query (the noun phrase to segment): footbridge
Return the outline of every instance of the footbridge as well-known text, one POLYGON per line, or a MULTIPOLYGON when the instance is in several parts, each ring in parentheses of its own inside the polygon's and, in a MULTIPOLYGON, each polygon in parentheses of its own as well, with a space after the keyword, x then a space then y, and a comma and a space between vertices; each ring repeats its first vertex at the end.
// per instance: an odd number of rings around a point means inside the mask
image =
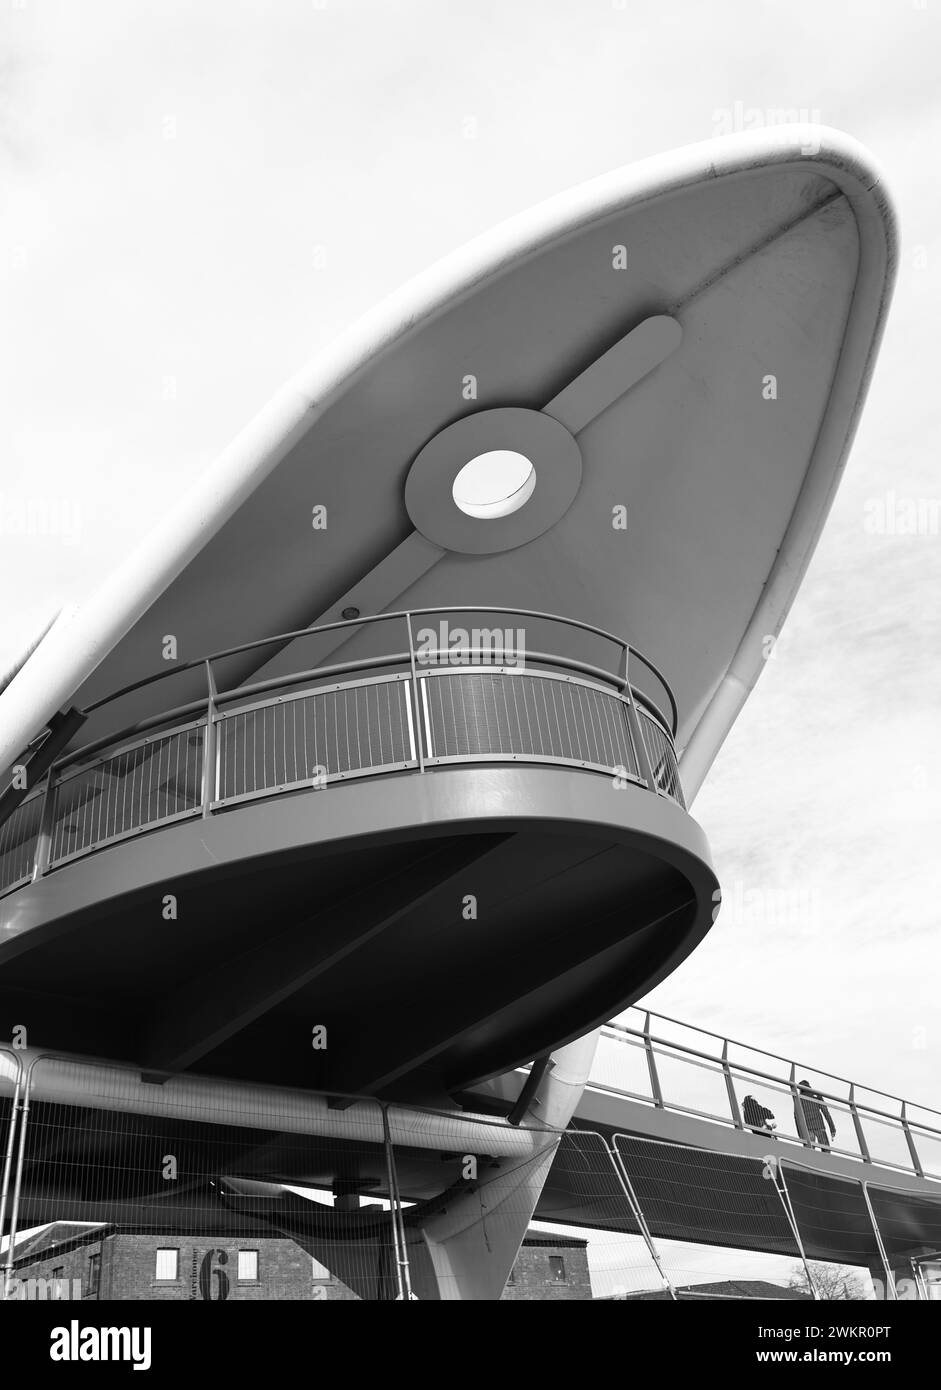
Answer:
MULTIPOLYGON (((804 1253, 808 1259, 868 1266, 878 1290, 897 1285, 905 1295, 918 1286, 919 1266, 941 1250, 941 1113, 805 1065, 638 1008, 604 1030, 590 1081, 575 1112, 572 1133, 564 1140, 536 1210, 541 1219, 579 1226, 625 1229, 660 1238, 783 1254, 804 1253), (621 1182, 600 1183, 602 1148, 615 1155, 630 1182, 635 1211, 618 1219, 615 1211, 625 1205, 621 1182), (750 1096, 770 1117, 762 1128, 748 1124, 750 1096), (824 1106, 836 1133, 832 1135, 821 1113, 824 1106)), ((508 1091, 509 1078, 501 1078, 490 1089, 508 1091)))

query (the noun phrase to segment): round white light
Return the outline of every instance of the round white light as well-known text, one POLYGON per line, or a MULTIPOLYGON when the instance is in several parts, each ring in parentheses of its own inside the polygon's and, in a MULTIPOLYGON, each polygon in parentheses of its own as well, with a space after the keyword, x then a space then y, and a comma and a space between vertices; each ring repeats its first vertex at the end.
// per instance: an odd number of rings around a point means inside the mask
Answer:
POLYGON ((452 491, 453 499, 460 510, 471 517, 489 519, 507 516, 519 510, 530 498, 535 488, 536 476, 532 462, 522 454, 508 450, 492 450, 474 457, 463 466, 455 478, 452 491))

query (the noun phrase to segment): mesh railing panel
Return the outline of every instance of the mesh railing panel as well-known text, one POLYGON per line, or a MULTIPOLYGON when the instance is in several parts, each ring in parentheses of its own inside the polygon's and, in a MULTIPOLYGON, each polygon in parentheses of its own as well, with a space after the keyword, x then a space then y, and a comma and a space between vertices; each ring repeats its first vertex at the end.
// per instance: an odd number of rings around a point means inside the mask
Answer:
MULTIPOLYGON (((639 729, 623 691, 630 665, 622 639, 549 614, 487 609, 431 610, 383 615, 397 622, 406 649, 391 651, 368 619, 280 636, 206 658, 206 703, 223 709, 214 722, 220 748, 213 747, 203 786, 200 734, 189 734, 200 718, 129 747, 132 711, 139 700, 141 683, 91 704, 88 714, 108 708, 113 724, 122 729, 107 755, 70 755, 53 769, 52 845, 41 836, 39 799, 14 813, 0 829, 0 894, 98 846, 192 812, 198 796, 208 809, 235 800, 344 778, 414 767, 428 751, 428 762, 500 759, 558 762, 645 783, 648 758, 654 770, 656 789, 684 805, 672 739, 650 711, 659 707, 662 720, 675 719, 672 695, 639 652, 632 652, 638 699, 652 702, 638 709, 639 729), (278 688, 288 692, 307 682, 318 688, 249 703, 253 693, 237 693, 244 653, 287 641, 298 664, 278 688), (321 681, 347 670, 357 678, 328 686, 318 682, 317 667, 335 648, 337 626, 348 628, 342 644, 351 643, 349 661, 325 667, 321 681), (487 662, 486 669, 450 669, 465 660, 487 662), (420 692, 411 679, 421 667, 420 692), (558 628, 566 633, 559 657, 558 628), (558 673, 578 669, 580 677, 558 673)), ((146 679, 144 686, 170 675, 185 680, 189 694, 198 686, 195 661, 146 679)), ((167 704, 189 716, 193 703, 176 704, 162 684, 167 704)), ((154 715, 142 727, 160 727, 154 715)))
POLYGON ((559 759, 613 772, 622 767, 633 778, 639 775, 624 704, 617 697, 580 682, 520 673, 463 672, 443 674, 421 680, 429 717, 432 759, 510 758, 559 759))
POLYGON ((941 1250, 941 1198, 920 1197, 888 1186, 878 1186, 871 1183, 867 1188, 872 1212, 890 1268, 901 1273, 903 1277, 911 1274, 911 1259, 941 1250))
MULTIPOLYGON (((620 1134, 613 1141, 657 1253, 659 1266, 679 1301, 713 1300, 718 1301, 763 1300, 800 1296, 787 1291, 801 1272, 800 1247, 787 1213, 779 1185, 772 1144, 767 1158, 704 1152, 689 1146, 620 1134)), ((654 1286, 626 1297, 668 1298, 654 1286)))
POLYGON ((0 827, 0 893, 31 875, 40 826, 44 796, 39 793, 22 802, 0 827))
POLYGON ((553 1225, 545 1229, 587 1236, 592 1292, 594 1298, 622 1298, 628 1291, 645 1290, 664 1291, 665 1284, 648 1247, 609 1150, 601 1136, 594 1132, 570 1130, 564 1135, 537 1210, 539 1218, 551 1218, 553 1225))
POLYGON ((198 810, 201 804, 201 787, 204 729, 192 726, 150 739, 60 778, 55 788, 50 860, 51 864, 88 851, 105 842, 198 810))
POLYGON ((408 681, 389 679, 311 693, 224 715, 216 725, 219 742, 219 776, 218 797, 221 801, 308 783, 315 779, 329 780, 362 772, 410 765, 414 758, 413 736, 410 730, 408 681))
POLYGON ((637 706, 638 720, 651 768, 658 788, 685 808, 685 802, 680 782, 677 759, 672 743, 658 723, 645 712, 642 706, 637 706))
POLYGON ((816 1297, 822 1300, 859 1300, 872 1298, 872 1283, 867 1265, 878 1260, 878 1243, 866 1203, 862 1181, 829 1172, 823 1173, 806 1167, 800 1159, 785 1157, 780 1166, 792 1212, 808 1263, 816 1297))
MULTIPOLYGON (((533 673, 476 670, 441 673, 420 678, 421 699, 413 705, 410 678, 400 674, 314 690, 224 712, 213 721, 217 746, 208 773, 211 805, 357 776, 416 767, 419 738, 428 752, 427 763, 499 759, 560 762, 642 782, 627 706, 621 697, 583 681, 533 673)), ((204 720, 158 735, 68 770, 54 778, 50 856, 42 871, 114 840, 198 811, 202 805, 204 720)), ((36 862, 43 798, 39 792, 18 808, 0 828, 0 894, 30 877, 36 862)), ((672 746, 664 732, 640 714, 659 789, 683 804, 672 746)))
POLYGON ((654 1237, 708 1244, 729 1245, 732 1232, 745 1243, 746 1239, 768 1253, 796 1256, 800 1253, 772 1178, 763 1159, 705 1152, 683 1146, 626 1135, 615 1135, 614 1144, 633 1185, 637 1200, 654 1237))

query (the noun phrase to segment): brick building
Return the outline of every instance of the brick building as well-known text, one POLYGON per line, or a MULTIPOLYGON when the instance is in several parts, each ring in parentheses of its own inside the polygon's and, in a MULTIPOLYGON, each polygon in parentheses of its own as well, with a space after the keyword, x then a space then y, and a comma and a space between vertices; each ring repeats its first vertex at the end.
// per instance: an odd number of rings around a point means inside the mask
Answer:
POLYGON ((589 1300, 593 1298, 587 1254, 588 1240, 531 1232, 525 1237, 502 1297, 506 1301, 589 1300))
MULTIPOLYGON (((108 1300, 263 1300, 358 1301, 358 1295, 288 1237, 253 1237, 234 1242, 231 1237, 178 1237, 131 1233, 109 1225, 94 1227, 57 1221, 17 1243, 13 1263, 18 1297, 53 1297, 52 1280, 60 1297, 108 1300), (45 1281, 31 1286, 27 1281, 45 1281)), ((586 1240, 532 1233, 525 1238, 502 1298, 527 1301, 562 1299, 591 1300, 586 1240)))

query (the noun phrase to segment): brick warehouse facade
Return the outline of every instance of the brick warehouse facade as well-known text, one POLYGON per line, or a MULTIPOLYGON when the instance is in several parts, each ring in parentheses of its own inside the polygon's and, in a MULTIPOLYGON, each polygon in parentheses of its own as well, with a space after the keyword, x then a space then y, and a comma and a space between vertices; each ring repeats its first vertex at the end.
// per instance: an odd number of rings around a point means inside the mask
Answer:
POLYGON ((502 1296, 503 1301, 589 1300, 593 1298, 587 1254, 587 1240, 530 1232, 524 1241, 502 1296))
MULTIPOLYGON (((17 1244, 13 1263, 17 1297, 73 1297, 113 1301, 172 1301, 199 1300, 358 1301, 358 1295, 287 1237, 250 1238, 243 1241, 215 1238, 178 1238, 126 1232, 111 1226, 87 1227, 73 1223, 55 1222, 17 1244)), ((586 1240, 531 1232, 525 1239, 502 1297, 505 1301, 592 1300, 586 1240)))

